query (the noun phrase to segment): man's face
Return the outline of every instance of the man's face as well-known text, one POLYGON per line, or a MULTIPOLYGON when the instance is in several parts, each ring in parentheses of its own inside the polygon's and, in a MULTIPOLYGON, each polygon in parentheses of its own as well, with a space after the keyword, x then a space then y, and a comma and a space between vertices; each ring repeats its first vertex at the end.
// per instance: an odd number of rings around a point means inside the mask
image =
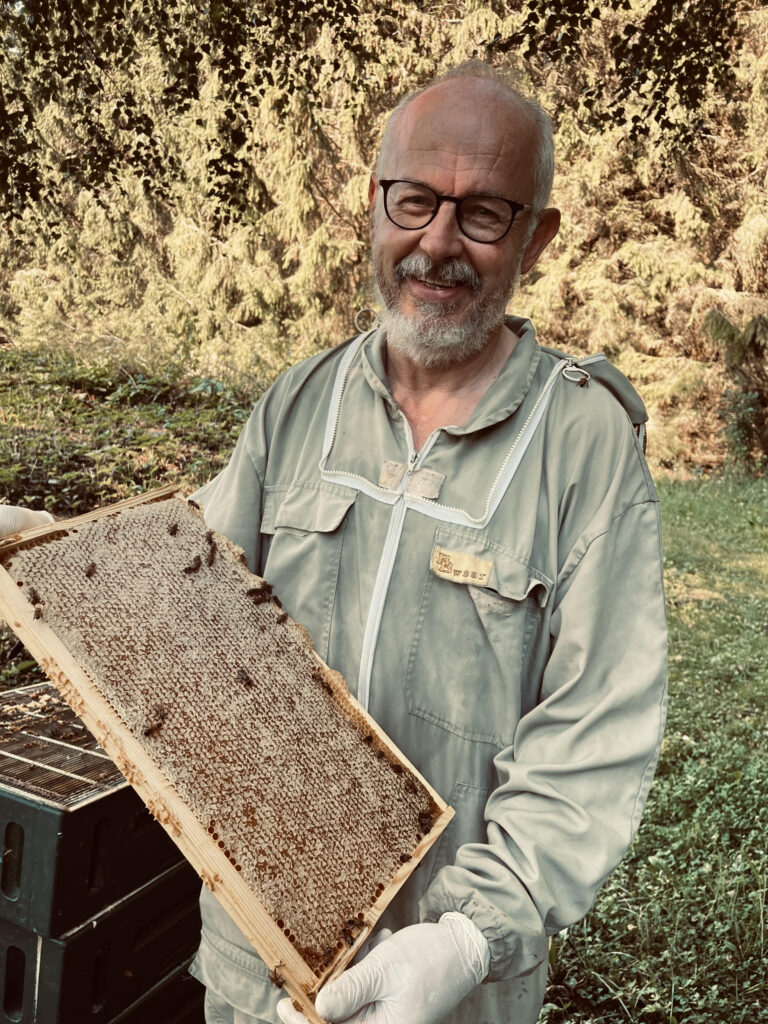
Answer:
MULTIPOLYGON (((523 260, 531 213, 519 212, 506 236, 496 243, 477 243, 463 234, 457 224, 455 203, 443 203, 433 221, 421 230, 404 230, 391 223, 385 214, 382 191, 374 178, 372 185, 373 274, 389 343, 423 365, 447 365, 467 358, 497 336, 523 260)), ((495 194, 523 204, 531 203, 534 192, 532 157, 535 151, 535 132, 526 115, 498 98, 484 81, 465 79, 443 83, 414 100, 402 113, 394 136, 383 155, 383 176, 422 182, 441 194, 461 197, 474 193, 495 194)))

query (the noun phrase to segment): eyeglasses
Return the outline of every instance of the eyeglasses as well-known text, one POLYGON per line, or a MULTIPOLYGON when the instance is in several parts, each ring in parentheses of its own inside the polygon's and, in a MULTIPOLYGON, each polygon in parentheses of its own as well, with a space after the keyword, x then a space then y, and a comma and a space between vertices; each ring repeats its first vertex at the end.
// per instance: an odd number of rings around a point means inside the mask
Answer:
POLYGON ((421 230, 435 218, 442 203, 446 201, 456 204, 456 216, 460 230, 474 242, 491 243, 501 240, 508 232, 518 212, 529 211, 534 207, 495 196, 479 194, 468 195, 462 198, 438 194, 428 186, 410 180, 378 180, 383 191, 385 211, 390 221, 398 227, 407 230, 421 230))

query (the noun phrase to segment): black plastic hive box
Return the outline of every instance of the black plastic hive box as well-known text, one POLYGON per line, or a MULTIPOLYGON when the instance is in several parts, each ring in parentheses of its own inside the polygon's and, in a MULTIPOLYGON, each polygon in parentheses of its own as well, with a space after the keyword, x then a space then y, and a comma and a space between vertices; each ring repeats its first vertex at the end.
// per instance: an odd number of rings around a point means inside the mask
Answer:
POLYGON ((186 965, 181 969, 164 978, 141 999, 114 1018, 109 1024, 205 1024, 204 1013, 205 988, 189 975, 186 965))
MULTIPOLYGON (((2 994, 1 1024, 86 1024, 106 1024, 132 1006, 135 1021, 165 1023, 166 1018, 151 1009, 152 989, 190 960, 199 942, 200 922, 197 900, 200 880, 187 864, 177 866, 72 931, 58 938, 45 938, 5 922, 0 929, 0 990, 2 994), (138 1013, 142 1002, 149 1010, 138 1013)), ((160 985, 153 996, 161 1001, 167 997, 160 985)))
POLYGON ((64 934, 183 859, 178 850, 72 711, 48 683, 6 692, 0 695, 0 837, 2 841, 2 864, 0 868, 0 933, 3 919, 47 937, 64 934))

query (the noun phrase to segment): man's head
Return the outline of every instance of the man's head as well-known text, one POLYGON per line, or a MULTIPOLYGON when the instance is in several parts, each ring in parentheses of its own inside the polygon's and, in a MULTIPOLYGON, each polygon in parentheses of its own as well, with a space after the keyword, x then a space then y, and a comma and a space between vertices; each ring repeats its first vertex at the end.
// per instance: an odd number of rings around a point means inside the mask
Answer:
POLYGON ((463 362, 499 335, 506 307, 520 273, 529 271, 558 229, 559 213, 545 208, 552 182, 552 133, 545 114, 504 83, 471 65, 400 102, 387 125, 377 166, 370 185, 373 241, 374 281, 382 307, 382 320, 390 344, 423 365, 447 365, 463 362), (402 196, 402 186, 380 186, 381 181, 404 180, 427 186, 436 194, 461 199, 474 194, 493 197, 487 208, 482 203, 461 205, 443 199, 430 223, 412 230, 392 222, 422 225, 423 218, 414 220, 410 213, 421 202, 429 215, 429 193, 402 196), (532 208, 517 211, 505 235, 490 242, 481 239, 495 237, 518 205, 532 208), (483 217, 493 217, 499 230, 486 230, 481 224, 483 217))

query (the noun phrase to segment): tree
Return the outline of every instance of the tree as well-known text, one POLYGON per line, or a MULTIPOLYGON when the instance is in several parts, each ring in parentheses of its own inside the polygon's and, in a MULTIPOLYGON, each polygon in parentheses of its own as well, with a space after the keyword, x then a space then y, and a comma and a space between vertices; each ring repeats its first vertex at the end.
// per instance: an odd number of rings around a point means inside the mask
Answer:
MULTIPOLYGON (((123 361, 165 359, 212 374, 269 379, 289 362, 352 334, 355 311, 368 299, 366 184, 385 114, 401 96, 450 64, 481 56, 508 70, 553 111, 562 170, 556 184, 565 226, 549 260, 525 286, 520 300, 552 342, 568 348, 608 347, 639 380, 670 382, 679 375, 660 360, 706 350, 699 303, 705 294, 737 323, 745 320, 725 295, 752 287, 728 263, 743 201, 764 208, 763 86, 768 70, 760 60, 761 24, 745 2, 630 0, 487 2, 335 0, 234 0, 197 6, 186 0, 0 0, 0 109, 10 129, 0 136, 0 190, 5 249, 0 255, 0 330, 17 344, 62 343, 123 361)), ((677 415, 662 387, 651 399, 667 417, 677 415)), ((681 449, 671 437, 662 457, 674 461, 681 449)))
POLYGON ((689 144, 703 123, 701 111, 708 89, 733 85, 733 54, 739 35, 739 0, 688 0, 684 4, 668 0, 654 0, 641 6, 626 0, 609 0, 604 4, 593 0, 525 0, 521 24, 508 36, 498 35, 491 44, 490 52, 508 53, 513 49, 541 66, 554 65, 568 68, 583 84, 578 105, 585 125, 596 130, 610 123, 628 126, 628 137, 633 140, 647 137, 655 130, 666 136, 666 141, 679 145, 689 144), (603 79, 591 82, 585 72, 584 50, 597 23, 603 20, 609 24, 608 51, 603 79))

